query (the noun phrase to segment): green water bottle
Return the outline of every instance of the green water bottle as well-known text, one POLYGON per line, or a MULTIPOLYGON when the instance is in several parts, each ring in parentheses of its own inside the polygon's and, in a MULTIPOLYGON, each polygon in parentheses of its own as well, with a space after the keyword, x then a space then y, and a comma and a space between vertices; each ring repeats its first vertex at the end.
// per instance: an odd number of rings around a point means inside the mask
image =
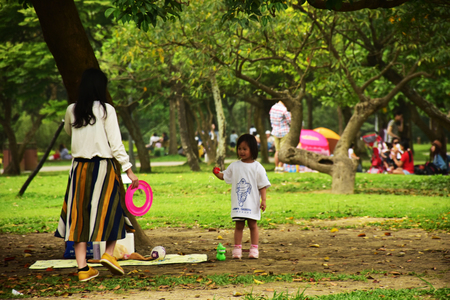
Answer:
POLYGON ((217 252, 216 259, 220 261, 222 261, 226 260, 225 251, 226 253, 226 247, 224 247, 220 242, 217 247, 217 252))

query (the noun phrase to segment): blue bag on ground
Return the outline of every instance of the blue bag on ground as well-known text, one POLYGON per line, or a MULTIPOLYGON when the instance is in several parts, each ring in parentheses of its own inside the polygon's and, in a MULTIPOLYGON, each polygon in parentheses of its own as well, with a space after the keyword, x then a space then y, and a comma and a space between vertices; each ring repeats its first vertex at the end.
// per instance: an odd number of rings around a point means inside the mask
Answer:
MULTIPOLYGON (((66 242, 65 243, 65 251, 63 257, 67 259, 71 259, 75 258, 74 242, 72 241, 68 241, 66 242)), ((88 258, 92 258, 94 255, 93 247, 93 243, 92 242, 88 242, 87 245, 87 252, 86 257, 88 258)))

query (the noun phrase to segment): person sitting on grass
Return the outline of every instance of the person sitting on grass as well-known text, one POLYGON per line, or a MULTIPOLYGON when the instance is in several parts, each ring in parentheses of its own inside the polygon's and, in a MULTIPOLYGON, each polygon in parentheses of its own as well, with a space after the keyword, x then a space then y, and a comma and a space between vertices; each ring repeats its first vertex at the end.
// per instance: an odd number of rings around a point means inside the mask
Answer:
MULTIPOLYGON (((400 149, 403 153, 399 161, 395 155, 393 159, 395 161, 394 162, 397 167, 396 169, 392 171, 392 174, 403 175, 414 175, 414 161, 412 152, 409 147, 409 142, 405 140, 404 140, 400 142, 400 149)), ((397 152, 400 150, 394 150, 397 152)))
POLYGON ((265 169, 256 159, 258 155, 258 151, 257 142, 254 136, 249 134, 244 134, 238 139, 236 149, 239 160, 230 164, 228 168, 222 172, 213 172, 216 177, 232 185, 231 200, 231 215, 232 219, 235 223, 234 240, 234 249, 232 252, 232 258, 241 259, 242 255, 242 244, 243 232, 246 222, 250 229, 251 243, 249 258, 257 259, 259 255, 258 245, 259 241, 259 234, 257 222, 261 217, 261 210, 265 212, 266 206, 266 189, 271 185, 268 179, 265 169))
POLYGON ((72 159, 72 155, 70 155, 68 150, 64 144, 60 144, 59 149, 60 154, 60 158, 63 160, 68 160, 72 159))
POLYGON ((446 161, 447 156, 446 153, 442 147, 442 145, 440 141, 439 140, 435 140, 432 144, 430 151, 430 161, 438 168, 437 173, 440 174, 448 174, 448 164, 446 161))

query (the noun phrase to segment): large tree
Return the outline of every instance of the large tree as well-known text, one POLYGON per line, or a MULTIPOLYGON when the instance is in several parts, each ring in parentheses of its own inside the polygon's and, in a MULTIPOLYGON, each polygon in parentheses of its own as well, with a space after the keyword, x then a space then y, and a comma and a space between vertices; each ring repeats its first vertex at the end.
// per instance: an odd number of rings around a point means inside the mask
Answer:
MULTIPOLYGON (((76 101, 77 97, 77 88, 83 71, 89 68, 100 68, 86 33, 79 17, 77 9, 73 0, 47 0, 43 1, 33 0, 31 2, 38 16, 41 26, 45 41, 53 56, 66 88, 69 102, 72 103, 76 101)), ((134 216, 126 212, 136 230, 135 234, 137 245, 144 247, 152 246, 150 240, 145 234, 134 216)), ((125 190, 121 184, 121 195, 125 195, 125 190)), ((124 207, 124 197, 122 203, 124 207)))

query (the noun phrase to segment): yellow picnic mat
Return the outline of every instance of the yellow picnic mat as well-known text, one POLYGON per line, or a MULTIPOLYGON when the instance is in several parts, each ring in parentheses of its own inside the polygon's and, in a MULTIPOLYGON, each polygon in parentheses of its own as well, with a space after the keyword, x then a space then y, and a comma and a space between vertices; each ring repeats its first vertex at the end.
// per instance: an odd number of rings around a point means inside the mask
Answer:
MULTIPOLYGON (((177 264, 182 263, 197 263, 204 262, 208 259, 206 254, 191 254, 187 255, 167 254, 164 260, 154 260, 150 261, 134 260, 122 260, 118 261, 121 266, 150 265, 177 264)), ((63 259, 59 260, 39 260, 29 267, 29 269, 39 270, 40 269, 55 268, 53 269, 62 268, 76 268, 77 264, 75 259, 63 259)), ((102 266, 101 264, 93 263, 95 264, 89 263, 87 264, 92 267, 98 266, 102 266)))

